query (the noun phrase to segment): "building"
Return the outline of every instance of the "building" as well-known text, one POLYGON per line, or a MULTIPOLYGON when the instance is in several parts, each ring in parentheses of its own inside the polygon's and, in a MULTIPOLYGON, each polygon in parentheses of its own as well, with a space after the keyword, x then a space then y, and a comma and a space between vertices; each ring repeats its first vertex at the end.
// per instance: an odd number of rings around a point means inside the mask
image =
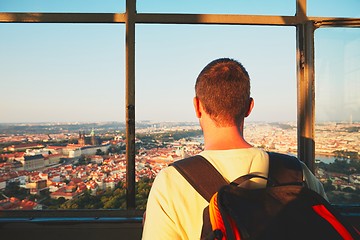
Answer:
POLYGON ((100 137, 96 136, 93 128, 90 134, 91 135, 85 135, 85 132, 79 132, 78 144, 82 146, 89 145, 99 145, 101 140, 100 141, 100 137))
POLYGON ((44 166, 45 168, 45 161, 43 155, 39 154, 38 155, 28 156, 24 156, 23 167, 24 170, 29 171, 30 171, 43 168, 44 166))
POLYGON ((19 200, 18 198, 12 197, 0 201, 0 210, 41 210, 42 208, 42 206, 41 205, 31 201, 25 199, 23 200, 19 200))
POLYGON ((13 145, 9 146, 7 150, 10 151, 14 152, 17 151, 23 151, 27 149, 34 149, 43 148, 44 146, 45 145, 34 143, 28 143, 30 144, 25 144, 13 145))

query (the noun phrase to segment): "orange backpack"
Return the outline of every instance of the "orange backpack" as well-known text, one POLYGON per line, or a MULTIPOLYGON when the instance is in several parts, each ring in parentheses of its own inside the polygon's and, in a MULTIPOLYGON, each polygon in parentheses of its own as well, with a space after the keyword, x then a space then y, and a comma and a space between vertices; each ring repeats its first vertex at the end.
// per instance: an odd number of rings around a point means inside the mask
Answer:
POLYGON ((211 163, 199 155, 178 161, 172 164, 184 177, 209 203, 208 207, 204 209, 201 239, 218 239, 255 240, 289 239, 293 240, 302 239, 311 240, 328 239, 344 239, 348 240, 359 239, 359 232, 340 214, 338 210, 317 193, 308 188, 303 180, 302 168, 298 158, 269 151, 269 171, 268 178, 252 174, 242 176, 230 183, 215 169, 211 163), (267 186, 262 189, 249 189, 241 185, 252 178, 266 178, 267 186))

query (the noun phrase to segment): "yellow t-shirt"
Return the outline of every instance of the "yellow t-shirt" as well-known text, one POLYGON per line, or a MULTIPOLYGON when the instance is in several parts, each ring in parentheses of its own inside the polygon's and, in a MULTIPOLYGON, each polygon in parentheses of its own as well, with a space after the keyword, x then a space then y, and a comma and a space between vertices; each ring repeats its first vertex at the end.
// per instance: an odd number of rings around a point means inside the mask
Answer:
MULTIPOLYGON (((209 204, 182 176, 175 168, 170 166, 160 171, 154 182, 149 195, 146 212, 146 219, 144 225, 142 239, 172 240, 177 239, 188 239, 192 240, 199 239, 201 234, 203 209, 209 204)), ((255 173, 267 177, 268 171, 268 154, 264 151, 257 148, 249 148, 245 149, 217 150, 207 150, 199 153, 204 157, 230 182, 242 175, 250 173, 255 173)), ((326 197, 323 188, 321 184, 303 163, 304 176, 309 187, 326 197)), ((262 187, 267 183, 261 179, 257 179, 255 185, 262 187)))

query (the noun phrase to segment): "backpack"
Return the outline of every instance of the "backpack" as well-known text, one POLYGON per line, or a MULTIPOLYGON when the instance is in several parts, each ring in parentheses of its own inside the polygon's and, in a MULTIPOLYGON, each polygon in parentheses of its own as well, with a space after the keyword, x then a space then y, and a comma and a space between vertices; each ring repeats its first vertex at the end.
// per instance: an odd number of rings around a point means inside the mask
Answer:
POLYGON ((201 195, 210 203, 203 211, 203 225, 200 239, 239 239, 243 240, 284 239, 312 239, 316 240, 323 239, 329 240, 336 239, 359 239, 359 233, 329 202, 316 192, 307 187, 303 179, 302 166, 296 157, 278 153, 269 152, 269 169, 268 178, 250 173, 240 177, 230 183, 202 156, 198 155, 171 163, 194 188, 201 195), (256 189, 250 189, 243 185, 252 178, 263 178, 267 180, 266 188, 256 189))

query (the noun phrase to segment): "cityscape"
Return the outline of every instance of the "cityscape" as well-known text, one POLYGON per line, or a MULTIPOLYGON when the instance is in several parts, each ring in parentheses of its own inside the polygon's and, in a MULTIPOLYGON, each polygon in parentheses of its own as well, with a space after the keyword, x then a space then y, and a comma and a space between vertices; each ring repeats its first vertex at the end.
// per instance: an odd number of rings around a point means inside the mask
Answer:
MULTIPOLYGON (((44 123, 0 124, 0 210, 83 209, 102 209, 125 208, 126 151, 125 124, 116 122, 108 123, 44 123)), ((316 124, 315 136, 316 148, 316 174, 323 184, 331 203, 359 203, 360 179, 360 123, 330 123, 316 124)), ((202 132, 197 122, 156 122, 144 121, 136 123, 136 140, 135 179, 137 186, 137 203, 140 209, 144 209, 152 181, 160 170, 174 161, 196 154, 203 150, 202 132)), ((270 123, 264 122, 248 122, 244 130, 245 137, 253 146, 268 150, 297 155, 297 128, 295 122, 270 123)))

